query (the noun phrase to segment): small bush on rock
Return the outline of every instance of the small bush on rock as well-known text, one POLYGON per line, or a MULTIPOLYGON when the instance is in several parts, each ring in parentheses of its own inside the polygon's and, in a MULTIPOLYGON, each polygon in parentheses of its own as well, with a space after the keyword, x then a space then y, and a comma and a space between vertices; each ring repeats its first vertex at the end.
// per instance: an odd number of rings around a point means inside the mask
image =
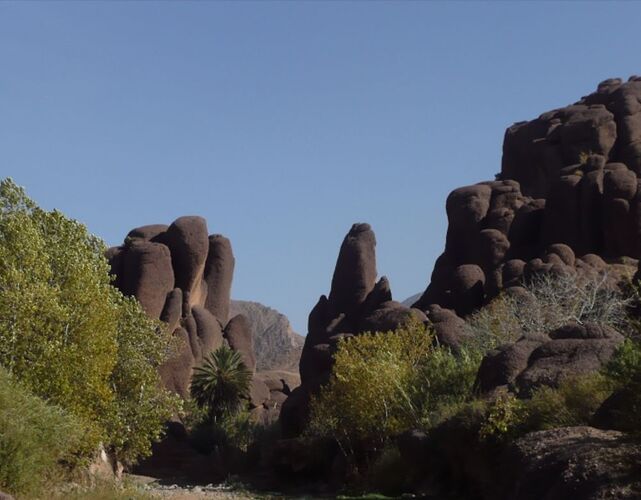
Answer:
POLYGON ((534 391, 531 399, 526 402, 527 415, 523 424, 528 431, 546 430, 558 427, 588 425, 595 412, 612 391, 612 386, 605 377, 600 374, 594 374, 569 378, 560 383, 559 388, 542 387, 534 391))

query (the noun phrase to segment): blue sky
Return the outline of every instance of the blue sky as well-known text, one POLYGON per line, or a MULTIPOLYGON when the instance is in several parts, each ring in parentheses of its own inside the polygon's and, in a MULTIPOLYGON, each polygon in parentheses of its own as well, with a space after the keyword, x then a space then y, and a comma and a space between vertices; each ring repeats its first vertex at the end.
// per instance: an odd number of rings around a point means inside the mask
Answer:
POLYGON ((352 222, 369 221, 377 234, 378 273, 389 277, 395 297, 400 300, 426 288, 435 258, 442 251, 446 229, 445 198, 453 188, 492 178, 499 170, 504 129, 511 124, 577 100, 606 78, 641 73, 639 26, 641 3, 569 3, 272 2, 5 2, 0 2, 0 177, 13 176, 43 207, 59 209, 82 222, 111 245, 119 244, 130 228, 151 223, 168 223, 184 213, 207 217, 210 231, 230 236, 237 260, 233 297, 263 302, 289 315, 296 330, 305 334, 307 314, 320 295, 328 292, 339 245, 352 222))

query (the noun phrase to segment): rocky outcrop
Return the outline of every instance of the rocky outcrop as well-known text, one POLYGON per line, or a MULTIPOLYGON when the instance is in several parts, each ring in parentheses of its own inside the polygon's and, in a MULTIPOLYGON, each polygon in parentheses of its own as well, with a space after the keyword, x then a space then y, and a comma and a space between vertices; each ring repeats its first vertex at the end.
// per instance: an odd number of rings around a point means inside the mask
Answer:
POLYGON ((596 92, 567 107, 545 113, 533 121, 516 123, 506 131, 503 149, 502 169, 496 180, 456 189, 448 197, 446 208, 449 223, 444 254, 436 261, 430 285, 414 306, 426 311, 431 304, 454 310, 459 316, 468 314, 488 301, 503 289, 543 272, 566 273, 586 273, 608 270, 615 274, 630 274, 641 254, 641 191, 638 184, 641 171, 641 77, 632 77, 628 82, 612 79, 601 83, 596 92), (632 258, 621 263, 621 257, 632 258))
POLYGON ((255 369, 255 358, 248 322, 241 316, 236 316, 232 322, 228 322, 231 286, 234 267, 234 258, 229 240, 220 235, 209 236, 206 222, 202 217, 187 216, 179 218, 170 225, 148 225, 130 231, 122 246, 109 249, 107 255, 114 277, 114 284, 126 295, 136 297, 150 317, 164 322, 177 340, 177 353, 160 368, 160 375, 166 387, 184 397, 188 397, 192 368, 202 362, 204 356, 226 343, 240 352, 251 370, 255 369))
POLYGON ((298 373, 298 366, 305 338, 293 331, 288 318, 276 310, 257 302, 232 300, 231 305, 231 315, 244 314, 250 323, 255 348, 256 360, 256 367, 258 371, 279 370, 298 373))
POLYGON ((385 331, 392 330, 414 318, 425 322, 427 318, 423 312, 409 308, 393 300, 388 280, 384 276, 377 282, 375 249, 376 241, 374 233, 368 224, 354 224, 343 241, 336 264, 329 296, 322 295, 309 315, 308 332, 300 361, 301 384, 283 404, 280 421, 285 436, 294 436, 302 431, 307 415, 310 395, 318 391, 321 385, 329 380, 333 361, 332 356, 340 340, 369 331, 385 331))
POLYGON ((641 497, 641 477, 637 465, 641 459, 641 449, 636 441, 619 432, 599 430, 591 427, 568 427, 531 433, 516 441, 506 454, 501 472, 500 483, 506 484, 503 495, 493 497, 514 500, 536 500, 544 498, 550 500, 574 499, 579 500, 632 499, 641 497))
POLYGON ((486 355, 478 372, 476 386, 480 393, 487 394, 504 387, 526 397, 530 395, 535 388, 542 386, 557 387, 563 379, 597 371, 609 361, 617 348, 623 343, 624 337, 612 328, 602 325, 590 323, 583 324, 571 323, 537 338, 524 337, 512 344, 504 345, 486 355))

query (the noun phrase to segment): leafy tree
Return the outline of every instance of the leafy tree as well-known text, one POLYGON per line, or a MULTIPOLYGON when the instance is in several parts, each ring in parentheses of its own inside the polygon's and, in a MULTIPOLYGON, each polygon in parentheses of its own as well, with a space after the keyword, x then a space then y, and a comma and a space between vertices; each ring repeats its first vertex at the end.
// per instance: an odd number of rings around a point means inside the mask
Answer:
POLYGON ((252 378, 252 374, 246 367, 239 352, 233 350, 226 346, 222 346, 215 351, 211 352, 205 357, 201 366, 194 368, 191 385, 191 395, 199 406, 206 409, 210 420, 215 422, 227 415, 233 415, 240 409, 244 398, 248 396, 252 378))
POLYGON ((363 334, 339 341, 330 382, 321 389, 320 394, 312 399, 310 423, 307 430, 309 435, 335 438, 348 456, 360 448, 381 449, 389 438, 408 429, 432 426, 447 412, 447 408, 469 398, 480 358, 467 351, 455 354, 449 349, 434 342, 434 336, 423 324, 416 322, 394 331, 363 334))
POLYGON ((168 351, 169 335, 158 324, 147 319, 139 305, 132 299, 125 299, 111 284, 108 265, 104 257, 105 245, 81 224, 66 217, 59 211, 44 211, 28 198, 22 189, 8 179, 0 181, 0 363, 35 394, 67 410, 86 423, 85 450, 94 450, 99 442, 111 447, 126 461, 148 452, 150 441, 158 437, 165 419, 175 411, 175 400, 161 388, 157 368, 168 351))

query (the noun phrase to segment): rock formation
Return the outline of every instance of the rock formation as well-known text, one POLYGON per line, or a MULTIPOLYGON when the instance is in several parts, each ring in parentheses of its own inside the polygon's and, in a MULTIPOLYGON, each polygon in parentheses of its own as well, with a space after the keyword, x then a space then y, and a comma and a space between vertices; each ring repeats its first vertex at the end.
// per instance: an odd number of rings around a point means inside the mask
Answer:
POLYGON ((454 190, 447 199, 446 208, 449 222, 444 253, 436 261, 430 285, 414 306, 426 311, 432 303, 453 310, 459 315, 465 315, 487 302, 501 290, 518 284, 539 272, 584 273, 607 270, 613 274, 630 273, 641 253, 641 191, 638 184, 641 171, 641 77, 631 77, 627 83, 613 79, 600 83, 596 92, 567 107, 545 113, 535 120, 517 123, 507 129, 503 147, 502 169, 496 180, 454 190))
POLYGON ((368 224, 354 224, 346 236, 341 246, 333 277, 329 296, 322 295, 309 315, 308 332, 300 361, 301 386, 294 390, 283 406, 280 420, 284 435, 295 435, 301 432, 307 417, 309 397, 319 389, 322 384, 328 381, 332 365, 332 355, 340 339, 353 336, 368 331, 385 331, 394 329, 412 318, 425 322, 426 316, 417 309, 412 309, 392 300, 392 296, 388 280, 384 277, 377 281, 375 249, 376 241, 374 233, 368 224))
MULTIPOLYGON (((170 225, 151 225, 133 229, 127 236, 122 246, 109 249, 107 254, 115 279, 114 283, 125 295, 136 296, 149 317, 163 321, 178 340, 178 352, 159 369, 164 385, 184 398, 188 397, 192 368, 202 362, 204 356, 224 344, 241 353, 246 366, 254 373, 256 369, 256 356, 249 320, 241 314, 229 318, 231 287, 235 262, 230 241, 222 235, 208 235, 206 220, 198 216, 179 217, 170 225)), ((253 377, 250 404, 253 409, 259 408, 272 411, 282 403, 289 386, 295 387, 297 382, 285 375, 288 383, 282 382, 279 373, 253 377), (266 379, 272 386, 266 386, 266 379)))
MULTIPOLYGON (((631 77, 626 83, 617 78, 602 82, 596 91, 572 105, 545 113, 532 121, 516 123, 507 129, 504 139, 502 169, 496 180, 456 189, 448 197, 446 207, 449 222, 444 253, 436 261, 429 286, 412 306, 426 312, 441 342, 456 348, 468 333, 463 318, 489 302, 501 292, 524 297, 523 285, 542 273, 576 276, 580 280, 604 275, 610 288, 634 274, 641 256, 641 193, 639 178, 641 174, 641 77, 631 77)), ((508 386, 520 394, 526 395, 539 384, 555 385, 563 376, 595 370, 608 360, 623 338, 618 332, 599 330, 596 325, 569 325, 554 332, 540 332, 540 338, 524 338, 489 354, 483 362, 477 383, 481 392, 491 392, 499 386, 508 386)))

